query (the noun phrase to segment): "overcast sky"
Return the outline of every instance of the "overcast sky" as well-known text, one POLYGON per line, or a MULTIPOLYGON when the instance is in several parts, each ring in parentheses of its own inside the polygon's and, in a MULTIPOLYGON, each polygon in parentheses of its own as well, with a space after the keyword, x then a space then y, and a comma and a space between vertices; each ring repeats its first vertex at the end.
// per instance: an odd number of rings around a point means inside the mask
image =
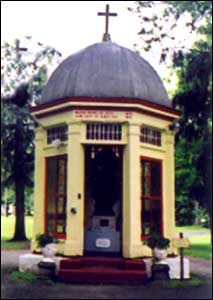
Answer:
POLYGON ((137 33, 140 28, 140 22, 137 16, 127 10, 127 5, 133 5, 133 1, 2 1, 2 15, 1 19, 2 27, 2 41, 6 40, 9 41, 26 36, 32 36, 33 40, 41 42, 45 45, 53 46, 62 53, 64 58, 65 57, 89 45, 102 41, 102 37, 105 27, 105 18, 97 16, 97 12, 101 12, 105 11, 105 5, 110 3, 110 11, 119 13, 117 17, 110 17, 109 29, 112 41, 132 49, 134 44, 138 39, 137 33))
MULTIPOLYGON (((97 16, 97 12, 104 12, 106 4, 110 4, 110 11, 118 13, 118 17, 110 17, 109 26, 109 30, 112 41, 133 50, 135 44, 141 44, 138 34, 141 28, 140 21, 137 15, 129 11, 127 7, 131 6, 134 7, 134 1, 1 1, 1 27, 2 43, 5 41, 11 42, 18 38, 21 42, 21 47, 27 47, 29 52, 35 50, 32 42, 29 42, 23 38, 31 35, 33 42, 40 42, 47 46, 53 47, 62 53, 63 59, 85 47, 98 42, 102 42, 102 37, 105 30, 105 18, 97 16)), ((159 74, 161 78, 168 76, 168 70, 166 66, 159 66, 159 57, 160 49, 155 48, 151 53, 141 52, 143 57, 152 65, 159 74)), ((179 33, 180 40, 187 39, 187 44, 190 42, 183 27, 183 30, 176 33, 176 39, 179 33)))

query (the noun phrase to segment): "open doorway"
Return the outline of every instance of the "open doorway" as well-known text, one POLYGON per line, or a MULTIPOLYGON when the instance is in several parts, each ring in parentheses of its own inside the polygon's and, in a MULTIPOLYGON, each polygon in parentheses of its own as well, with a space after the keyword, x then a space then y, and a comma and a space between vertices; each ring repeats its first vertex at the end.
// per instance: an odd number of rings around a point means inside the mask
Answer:
POLYGON ((123 149, 119 146, 96 146, 90 145, 85 147, 85 216, 84 220, 85 230, 85 253, 104 253, 119 254, 121 250, 122 212, 122 173, 123 149))

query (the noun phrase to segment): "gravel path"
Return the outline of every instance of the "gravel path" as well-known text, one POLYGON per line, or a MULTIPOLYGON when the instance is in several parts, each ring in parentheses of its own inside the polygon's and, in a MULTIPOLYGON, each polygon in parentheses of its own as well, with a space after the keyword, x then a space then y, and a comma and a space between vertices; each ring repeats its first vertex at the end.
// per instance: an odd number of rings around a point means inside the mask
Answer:
MULTIPOLYGON (((197 231, 193 231, 183 232, 184 237, 198 236, 202 235, 209 234, 209 230, 205 229, 204 229, 197 231)), ((179 237, 179 233, 176 233, 176 237, 179 237)))
POLYGON ((212 260, 207 260, 195 258, 190 257, 190 270, 191 274, 200 276, 201 277, 207 279, 212 279, 212 260))
POLYGON ((154 287, 149 285, 143 286, 131 286, 93 285, 55 284, 51 286, 45 286, 40 283, 37 282, 33 283, 25 283, 14 285, 14 283, 2 289, 2 299, 73 299, 212 299, 212 290, 210 285, 190 286, 186 286, 179 288, 160 287, 158 286, 154 287))
POLYGON ((16 269, 18 268, 19 260, 19 256, 31 252, 28 250, 10 250, 6 251, 2 250, 1 253, 1 269, 4 270, 12 269, 16 269))

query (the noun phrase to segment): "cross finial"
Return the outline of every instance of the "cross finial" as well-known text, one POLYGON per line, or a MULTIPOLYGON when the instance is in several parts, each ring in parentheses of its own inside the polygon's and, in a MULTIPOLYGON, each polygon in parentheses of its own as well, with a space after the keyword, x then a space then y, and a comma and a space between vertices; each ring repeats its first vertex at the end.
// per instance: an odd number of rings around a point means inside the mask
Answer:
POLYGON ((103 41, 110 41, 111 39, 110 40, 110 35, 108 31, 110 30, 108 30, 109 28, 109 16, 117 16, 117 13, 110 13, 109 10, 109 6, 107 3, 105 12, 98 12, 98 16, 104 16, 106 17, 105 32, 103 36, 103 41))
POLYGON ((18 52, 22 51, 26 51, 29 49, 21 47, 20 46, 20 40, 18 39, 16 39, 15 44, 16 45, 15 52, 16 50, 17 58, 21 57, 20 56, 20 53, 18 52))

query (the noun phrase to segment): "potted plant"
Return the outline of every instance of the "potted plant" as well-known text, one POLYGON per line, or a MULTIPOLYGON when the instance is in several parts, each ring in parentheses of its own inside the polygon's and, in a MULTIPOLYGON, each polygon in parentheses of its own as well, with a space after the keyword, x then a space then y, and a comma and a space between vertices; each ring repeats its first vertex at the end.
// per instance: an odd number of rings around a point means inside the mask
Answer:
POLYGON ((151 236, 145 241, 145 243, 148 247, 152 249, 152 255, 155 263, 165 263, 165 261, 164 261, 167 256, 167 250, 165 249, 169 248, 170 244, 170 240, 161 236, 155 235, 151 236))
POLYGON ((44 257, 47 258, 52 259, 55 255, 57 251, 56 243, 58 243, 58 240, 51 235, 43 234, 45 233, 41 234, 40 233, 36 235, 36 241, 39 248, 41 248, 41 251, 44 257))

